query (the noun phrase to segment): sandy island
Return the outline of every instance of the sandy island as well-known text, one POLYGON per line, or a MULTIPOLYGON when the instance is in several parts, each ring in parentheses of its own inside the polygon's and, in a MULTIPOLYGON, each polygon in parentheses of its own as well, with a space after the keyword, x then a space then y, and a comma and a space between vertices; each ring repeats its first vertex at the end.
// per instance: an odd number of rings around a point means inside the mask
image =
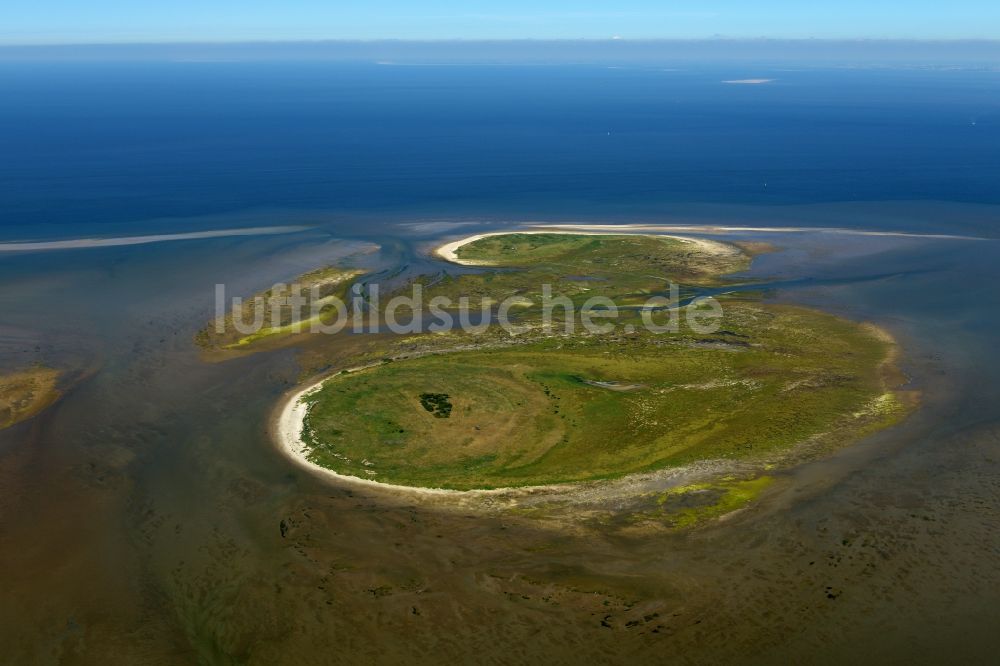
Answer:
MULTIPOLYGON (((272 437, 280 452, 297 466, 316 476, 343 486, 354 486, 406 496, 412 499, 445 500, 442 504, 467 509, 537 506, 555 501, 570 502, 577 506, 584 504, 604 504, 633 498, 644 493, 656 492, 725 474, 745 472, 753 469, 753 464, 734 460, 706 460, 679 467, 630 474, 617 479, 534 486, 463 490, 422 487, 393 484, 336 472, 308 460, 309 448, 302 438, 302 429, 311 406, 304 400, 342 372, 353 373, 379 366, 381 361, 325 375, 287 393, 278 405, 271 421, 272 437)), ((434 248, 434 255, 458 264, 468 264, 457 257, 456 251, 463 246, 485 237, 518 233, 538 234, 559 233, 588 235, 629 234, 671 238, 696 245, 701 250, 724 256, 740 251, 727 243, 655 232, 661 227, 642 225, 553 225, 541 230, 524 231, 518 230, 490 232, 469 236, 434 248)), ((884 330, 867 324, 892 342, 893 337, 884 330)), ((882 366, 891 366, 896 352, 894 347, 892 354, 882 366)), ((403 360, 422 355, 418 353, 392 359, 403 360)))
MULTIPOLYGON (((315 474, 344 484, 357 485, 396 491, 403 491, 419 495, 458 495, 471 493, 494 494, 501 491, 461 491, 442 489, 422 488, 383 483, 359 477, 341 474, 312 462, 308 458, 309 450, 301 435, 305 420, 309 410, 309 405, 304 399, 321 388, 327 382, 337 375, 329 375, 314 381, 304 387, 287 394, 280 404, 272 425, 274 438, 281 452, 289 459, 299 466, 315 474)), ((358 372, 380 364, 380 362, 348 369, 349 373, 358 372)))
MULTIPOLYGON (((638 492, 649 492, 690 482, 694 478, 699 478, 719 473, 723 468, 732 471, 736 468, 731 461, 707 461, 694 465, 633 474, 615 480, 507 488, 459 490, 398 485, 336 472, 308 460, 309 448, 302 438, 302 430, 310 407, 305 399, 338 375, 326 375, 288 393, 279 404, 271 425, 273 438, 282 454, 297 465, 315 475, 342 485, 353 485, 415 496, 462 499, 493 497, 508 499, 512 501, 533 498, 541 500, 571 494, 578 500, 606 501, 615 497, 632 497, 638 492)), ((656 227, 584 225, 562 225, 527 231, 517 230, 490 232, 469 236, 434 248, 435 255, 458 264, 475 265, 458 258, 456 252, 459 248, 482 238, 496 235, 557 233, 580 235, 639 235, 670 238, 695 245, 699 250, 722 256, 738 253, 739 249, 725 243, 656 232, 656 227)), ((347 369, 348 374, 378 366, 380 362, 347 369)))
POLYGON ((728 256, 740 253, 739 249, 731 245, 716 241, 682 236, 661 232, 658 227, 641 225, 599 225, 578 224, 574 225, 547 225, 543 228, 536 227, 535 230, 514 230, 487 232, 470 236, 441 245, 434 249, 435 255, 453 263, 471 266, 488 266, 490 263, 459 259, 456 251, 466 245, 487 237, 516 234, 614 235, 634 235, 654 237, 669 238, 693 245, 702 251, 717 256, 728 256))
MULTIPOLYGON (((656 492, 726 473, 731 474, 750 469, 750 465, 732 460, 708 460, 688 465, 632 474, 616 479, 545 485, 463 490, 421 487, 386 483, 351 475, 341 474, 313 462, 308 458, 309 450, 301 435, 309 405, 304 399, 338 376, 341 371, 310 381, 306 386, 292 390, 279 403, 271 422, 271 435, 279 451, 297 466, 316 476, 339 485, 361 487, 416 499, 432 499, 445 500, 444 504, 464 508, 503 508, 509 506, 542 505, 556 500, 598 504, 631 499, 641 494, 656 492)), ((378 362, 347 369, 348 373, 359 372, 382 364, 378 362)))

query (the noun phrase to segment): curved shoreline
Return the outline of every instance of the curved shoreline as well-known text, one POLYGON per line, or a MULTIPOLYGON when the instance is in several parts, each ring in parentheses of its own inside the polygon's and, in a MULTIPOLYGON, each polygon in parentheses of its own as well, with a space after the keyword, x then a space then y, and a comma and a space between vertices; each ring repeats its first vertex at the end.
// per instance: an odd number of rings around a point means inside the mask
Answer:
POLYGON ((269 428, 272 440, 281 454, 298 467, 324 480, 342 486, 351 486, 411 498, 452 500, 458 506, 466 500, 486 499, 491 500, 507 500, 511 503, 521 500, 535 499, 543 502, 555 499, 574 499, 584 502, 632 498, 644 492, 658 491, 725 473, 734 473, 748 467, 740 461, 724 460, 707 460, 694 464, 635 473, 612 479, 541 485, 462 490, 411 486, 383 482, 339 473, 310 461, 307 447, 300 434, 309 408, 302 400, 342 373, 355 373, 379 366, 381 361, 330 373, 310 381, 305 386, 293 389, 284 395, 272 415, 269 428))
POLYGON ((308 449, 300 434, 310 407, 302 400, 321 388, 325 383, 336 378, 342 373, 355 373, 379 366, 381 361, 370 364, 339 370, 332 374, 327 374, 285 394, 278 406, 271 423, 272 438, 277 443, 279 451, 298 466, 318 476, 346 485, 353 485, 378 490, 421 496, 464 498, 523 495, 545 492, 556 492, 568 490, 580 484, 559 484, 462 490, 410 486, 383 482, 339 473, 310 461, 308 457, 308 449))
POLYGON ((554 223, 552 224, 529 224, 530 228, 545 229, 549 232, 572 230, 600 230, 604 233, 610 233, 616 230, 625 230, 631 232, 658 232, 650 235, 663 235, 659 232, 678 232, 716 234, 745 233, 819 233, 833 235, 876 236, 927 239, 978 241, 998 240, 992 238, 966 235, 853 229, 839 227, 769 226, 746 226, 724 225, 632 224, 554 223))
MULTIPOLYGON (((341 474, 308 460, 308 449, 300 434, 310 407, 303 400, 314 392, 320 390, 325 383, 338 375, 333 374, 324 376, 309 383, 303 388, 294 389, 283 397, 272 421, 272 435, 280 451, 290 460, 300 467, 316 475, 347 484, 398 491, 406 491, 424 495, 448 495, 459 493, 477 491, 459 491, 444 489, 421 488, 384 483, 355 476, 341 474)), ((346 372, 353 373, 378 365, 378 363, 347 369, 346 372)))
MULTIPOLYGON (((309 408, 302 400, 342 372, 351 373, 362 371, 380 364, 372 363, 328 374, 288 393, 279 404, 271 425, 272 435, 282 454, 297 465, 313 474, 342 484, 420 496, 464 498, 508 496, 564 492, 583 487, 588 483, 570 483, 488 489, 459 490, 410 486, 382 482, 357 476, 341 474, 308 460, 308 449, 300 434, 309 408)), ((432 253, 448 261, 464 265, 486 265, 460 260, 454 252, 461 247, 485 237, 501 235, 558 233, 570 235, 638 235, 670 238, 693 244, 711 253, 728 255, 740 250, 723 242, 656 233, 614 234, 607 231, 574 229, 570 230, 522 230, 489 232, 473 235, 438 246, 432 253)), ((651 478, 655 476, 686 477, 704 465, 669 469, 628 475, 617 481, 627 483, 633 478, 651 478)), ((705 461, 705 465, 715 468, 723 461, 705 461)))
MULTIPOLYGON (((726 459, 710 459, 682 466, 632 473, 618 478, 542 485, 463 490, 423 487, 395 484, 339 473, 310 461, 307 447, 300 434, 310 407, 302 400, 342 373, 355 373, 379 366, 382 362, 375 362, 326 374, 286 393, 276 406, 269 424, 271 438, 282 455, 298 467, 323 480, 344 487, 356 487, 412 499, 447 500, 450 505, 465 508, 485 508, 499 500, 509 506, 528 505, 556 500, 582 504, 629 500, 648 492, 659 492, 670 488, 711 479, 723 474, 757 473, 761 472, 761 462, 726 459), (466 502, 480 499, 486 502, 469 506, 466 502)), ((899 352, 895 337, 881 326, 870 322, 861 323, 873 334, 891 342, 891 348, 879 368, 887 391, 913 393, 900 388, 907 380, 895 365, 899 352)), ((810 445, 810 439, 769 461, 773 463, 794 461, 802 452, 800 447, 810 445)), ((421 354, 395 359, 401 361, 421 354)))
MULTIPOLYGON (((483 505, 487 505, 498 499, 514 504, 519 500, 574 500, 582 502, 632 498, 651 489, 661 490, 725 473, 760 470, 754 462, 725 459, 700 461, 689 465, 630 474, 614 479, 541 485, 462 490, 393 484, 337 472, 308 460, 309 449, 302 437, 302 430, 310 407, 303 400, 343 373, 356 373, 381 365, 380 361, 328 373, 286 393, 277 406, 270 423, 272 438, 280 452, 298 467, 318 477, 341 486, 351 486, 413 498, 453 500, 455 505, 462 505, 464 500, 490 498, 483 505)), ((501 231, 473 235, 438 246, 433 253, 446 260, 465 265, 475 265, 460 260, 454 252, 462 246, 485 237, 515 233, 560 233, 586 235, 617 235, 603 231, 561 230, 501 231)), ((898 359, 898 344, 890 332, 872 322, 858 322, 891 345, 889 353, 880 365, 881 374, 898 359)), ((727 243, 663 234, 644 233, 635 235, 666 237, 697 244, 708 252, 729 254, 739 249, 727 243)), ((415 352, 392 360, 403 360, 423 355, 415 352)), ((887 386, 886 390, 899 390, 899 381, 895 387, 887 386)))
POLYGON ((551 234, 617 236, 627 235, 668 238, 695 245, 700 249, 712 254, 725 256, 737 253, 738 249, 724 242, 677 235, 669 233, 652 233, 656 227, 631 227, 627 226, 616 227, 624 230, 616 234, 612 229, 617 228, 603 225, 557 225, 550 228, 535 228, 531 230, 517 229, 482 233, 473 235, 435 247, 433 251, 434 255, 449 262, 467 266, 490 266, 490 263, 462 259, 457 256, 456 251, 466 245, 488 237, 517 234, 524 235, 551 234))

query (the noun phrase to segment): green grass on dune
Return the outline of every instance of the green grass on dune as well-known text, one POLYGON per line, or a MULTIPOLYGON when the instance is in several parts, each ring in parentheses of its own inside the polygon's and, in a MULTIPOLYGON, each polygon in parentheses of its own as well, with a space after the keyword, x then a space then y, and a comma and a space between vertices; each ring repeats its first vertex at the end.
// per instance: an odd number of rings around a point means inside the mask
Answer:
POLYGON ((878 370, 891 344, 852 322, 808 309, 733 301, 726 304, 723 332, 710 337, 635 335, 556 337, 506 349, 457 352, 396 362, 331 380, 315 397, 305 428, 314 461, 342 473, 395 484, 463 489, 532 485, 602 479, 708 459, 764 457, 816 436, 834 434, 843 441, 899 416, 878 370), (451 406, 445 419, 422 403, 428 395, 445 396, 451 406), (623 392, 608 386, 635 386, 623 392))
POLYGON ((744 269, 749 266, 749 256, 735 246, 721 243, 712 245, 725 253, 713 252, 698 242, 662 236, 600 234, 596 235, 577 235, 554 232, 534 234, 516 233, 488 236, 462 246, 455 252, 460 260, 496 267, 517 267, 523 269, 542 269, 555 274, 613 278, 640 278, 646 273, 661 279, 667 277, 680 281, 694 281, 744 269))
POLYGON ((466 296, 474 308, 484 301, 495 303, 512 296, 522 297, 523 303, 519 310, 541 306, 542 285, 550 285, 553 294, 565 295, 578 304, 595 295, 613 298, 621 304, 645 302, 652 294, 663 293, 671 282, 690 287, 714 286, 722 283, 722 276, 749 268, 751 256, 734 245, 716 243, 709 246, 673 238, 636 235, 572 235, 555 233, 535 234, 514 233, 486 237, 460 247, 456 253, 460 260, 497 269, 492 271, 446 276, 427 285, 426 297, 445 296, 454 302, 466 296))
MULTIPOLYGON (((471 308, 516 296, 521 302, 514 315, 525 331, 514 340, 496 326, 478 335, 453 331, 440 336, 418 335, 399 339, 410 358, 335 377, 313 396, 303 430, 312 461, 341 473, 400 485, 461 489, 539 485, 605 479, 714 459, 756 460, 763 466, 791 454, 801 442, 820 447, 847 443, 898 420, 908 409, 889 385, 893 341, 875 329, 811 309, 762 303, 749 295, 725 298, 717 333, 699 335, 688 330, 657 335, 642 328, 639 311, 623 307, 613 332, 597 334, 578 328, 540 326, 541 285, 549 283, 555 296, 568 296, 577 307, 592 296, 608 296, 619 306, 644 302, 672 282, 680 285, 681 295, 725 283, 725 275, 748 268, 751 253, 733 245, 634 235, 511 234, 485 237, 458 249, 458 257, 485 268, 425 282, 425 303, 436 296, 468 297, 471 308)), ((765 485, 734 483, 690 490, 690 497, 668 496, 666 504, 683 503, 681 520, 697 521, 721 507, 742 507, 765 485)))

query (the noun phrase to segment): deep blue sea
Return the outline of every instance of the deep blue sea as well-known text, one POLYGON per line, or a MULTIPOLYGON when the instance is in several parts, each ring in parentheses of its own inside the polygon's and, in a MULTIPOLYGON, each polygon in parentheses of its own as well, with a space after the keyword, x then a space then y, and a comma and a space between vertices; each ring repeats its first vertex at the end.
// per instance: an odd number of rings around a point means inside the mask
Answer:
POLYGON ((70 234, 73 227, 140 229, 151 220, 173 220, 178 227, 200 226, 193 218, 251 211, 322 211, 431 216, 447 212, 466 215, 629 217, 668 214, 690 204, 776 206, 838 202, 933 201, 1000 204, 1000 72, 953 69, 781 69, 755 65, 650 67, 548 66, 392 66, 336 63, 164 62, 160 63, 0 63, 0 235, 9 239, 70 234), (775 79, 760 85, 722 83, 747 78, 775 79))

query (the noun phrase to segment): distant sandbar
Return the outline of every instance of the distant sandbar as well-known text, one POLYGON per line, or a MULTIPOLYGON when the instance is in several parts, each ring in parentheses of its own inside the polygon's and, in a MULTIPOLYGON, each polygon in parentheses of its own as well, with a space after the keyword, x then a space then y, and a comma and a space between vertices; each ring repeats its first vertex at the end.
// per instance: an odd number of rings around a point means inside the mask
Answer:
POLYGON ((164 234, 103 238, 88 238, 47 241, 0 243, 0 252, 35 251, 78 249, 135 245, 162 242, 213 238, 235 236, 268 235, 292 233, 308 229, 311 227, 298 225, 299 226, 284 226, 252 227, 169 234, 164 234))

